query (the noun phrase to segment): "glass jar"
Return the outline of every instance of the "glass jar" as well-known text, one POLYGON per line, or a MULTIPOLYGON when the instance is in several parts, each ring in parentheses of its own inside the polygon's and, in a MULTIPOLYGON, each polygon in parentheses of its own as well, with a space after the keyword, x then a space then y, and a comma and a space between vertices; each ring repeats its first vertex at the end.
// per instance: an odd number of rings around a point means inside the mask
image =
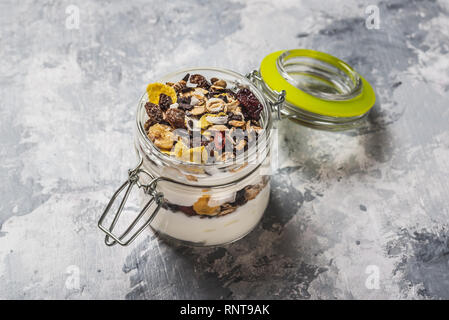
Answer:
POLYGON ((138 103, 134 144, 139 161, 135 169, 129 170, 128 179, 114 194, 97 224, 106 233, 105 244, 129 245, 148 225, 158 234, 187 244, 204 246, 225 244, 242 238, 258 225, 268 204, 270 191, 271 157, 273 118, 287 117, 314 128, 333 130, 353 128, 360 124, 374 103, 374 93, 370 85, 346 63, 329 55, 311 50, 297 49, 272 53, 263 60, 260 69, 244 76, 229 70, 214 68, 195 68, 178 71, 162 77, 159 82, 177 82, 186 74, 200 74, 208 78, 214 77, 225 80, 235 90, 246 87, 257 97, 263 107, 260 118, 261 131, 256 144, 249 148, 237 158, 215 163, 198 163, 182 161, 159 150, 150 140, 144 130, 144 125, 148 117, 144 108, 149 99, 145 92, 138 103), (117 235, 114 230, 130 193, 135 185, 142 190, 142 210, 123 233, 117 235), (124 195, 109 227, 104 226, 105 219, 114 202, 123 191, 124 195))

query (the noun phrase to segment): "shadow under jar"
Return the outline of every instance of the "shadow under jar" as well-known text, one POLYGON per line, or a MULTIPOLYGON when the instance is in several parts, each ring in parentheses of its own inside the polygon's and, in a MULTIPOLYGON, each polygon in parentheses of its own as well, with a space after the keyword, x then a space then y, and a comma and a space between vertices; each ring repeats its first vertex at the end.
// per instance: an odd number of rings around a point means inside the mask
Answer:
POLYGON ((269 201, 270 186, 273 115, 278 119, 289 118, 303 125, 313 128, 334 131, 358 128, 362 124, 375 101, 375 94, 370 84, 342 60, 325 53, 304 49, 273 52, 265 57, 259 69, 244 76, 229 70, 214 68, 193 68, 171 73, 159 79, 159 83, 176 83, 187 74, 201 74, 207 79, 216 78, 224 80, 234 93, 245 87, 258 99, 262 108, 260 115, 257 141, 234 158, 209 163, 184 161, 157 148, 147 135, 145 124, 148 119, 145 106, 149 99, 146 93, 140 99, 137 110, 135 134, 135 147, 139 161, 137 167, 128 171, 128 180, 123 183, 111 198, 98 223, 99 228, 106 233, 105 243, 110 246, 115 244, 128 245, 149 226, 160 235, 178 240, 186 244, 203 246, 220 245, 238 240, 254 229, 262 217, 269 201), (142 210, 123 232, 114 231, 129 195, 135 186, 142 190, 142 210), (120 194, 124 194, 111 223, 105 226, 106 217, 120 194))

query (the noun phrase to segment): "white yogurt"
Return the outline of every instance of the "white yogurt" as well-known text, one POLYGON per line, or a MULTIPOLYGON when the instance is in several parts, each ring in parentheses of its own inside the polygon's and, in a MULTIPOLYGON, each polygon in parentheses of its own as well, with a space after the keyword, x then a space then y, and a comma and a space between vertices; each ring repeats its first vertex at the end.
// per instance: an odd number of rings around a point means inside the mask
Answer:
POLYGON ((151 227, 165 235, 181 240, 196 243, 203 245, 215 245, 227 243, 241 238, 251 231, 259 222, 268 204, 270 191, 270 185, 268 182, 265 186, 254 199, 250 200, 245 204, 239 207, 233 212, 227 215, 211 217, 189 216, 181 212, 173 212, 162 207, 151 224, 151 227))

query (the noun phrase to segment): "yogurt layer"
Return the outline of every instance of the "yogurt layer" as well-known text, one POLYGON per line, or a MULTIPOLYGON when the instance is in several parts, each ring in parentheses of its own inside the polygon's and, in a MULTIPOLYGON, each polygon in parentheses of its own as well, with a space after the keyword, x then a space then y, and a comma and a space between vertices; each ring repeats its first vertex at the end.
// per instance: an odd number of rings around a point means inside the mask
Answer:
POLYGON ((270 191, 270 185, 268 182, 255 198, 249 201, 245 204, 239 207, 233 212, 224 216, 212 217, 188 216, 181 212, 174 212, 161 208, 159 212, 151 224, 151 227, 161 233, 180 240, 196 243, 203 245, 215 245, 222 244, 236 240, 244 236, 252 230, 260 220, 268 204, 270 191))

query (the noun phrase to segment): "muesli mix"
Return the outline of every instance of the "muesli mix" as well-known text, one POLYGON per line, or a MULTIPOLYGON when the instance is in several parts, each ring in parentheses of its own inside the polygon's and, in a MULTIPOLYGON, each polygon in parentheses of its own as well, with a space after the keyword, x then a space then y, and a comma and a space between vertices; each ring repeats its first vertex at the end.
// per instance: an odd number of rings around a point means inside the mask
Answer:
MULTIPOLYGON (((145 123, 144 128, 149 138, 160 151, 183 161, 198 163, 214 163, 234 159, 245 152, 255 144, 262 131, 260 123, 260 114, 263 110, 263 106, 254 94, 247 88, 228 88, 228 84, 224 79, 212 78, 208 80, 200 74, 186 74, 184 78, 175 83, 153 83, 148 85, 147 90, 149 100, 144 107, 149 118, 145 123)), ((220 205, 210 205, 210 195, 203 195, 191 206, 181 206, 164 201, 163 207, 174 212, 179 211, 189 216, 214 217, 222 216, 233 212, 240 206, 255 198, 267 183, 269 179, 263 178, 259 184, 249 185, 235 193, 235 199, 220 205)))
POLYGON ((262 130, 260 123, 260 114, 263 108, 256 96, 247 88, 237 88, 229 89, 226 81, 218 78, 211 78, 209 82, 205 77, 199 74, 187 74, 183 79, 175 83, 153 83, 148 85, 147 90, 149 101, 144 105, 149 118, 145 123, 144 128, 153 144, 162 152, 178 158, 183 161, 198 163, 211 163, 224 161, 235 158, 250 148, 253 144, 257 143, 257 139, 262 130))

